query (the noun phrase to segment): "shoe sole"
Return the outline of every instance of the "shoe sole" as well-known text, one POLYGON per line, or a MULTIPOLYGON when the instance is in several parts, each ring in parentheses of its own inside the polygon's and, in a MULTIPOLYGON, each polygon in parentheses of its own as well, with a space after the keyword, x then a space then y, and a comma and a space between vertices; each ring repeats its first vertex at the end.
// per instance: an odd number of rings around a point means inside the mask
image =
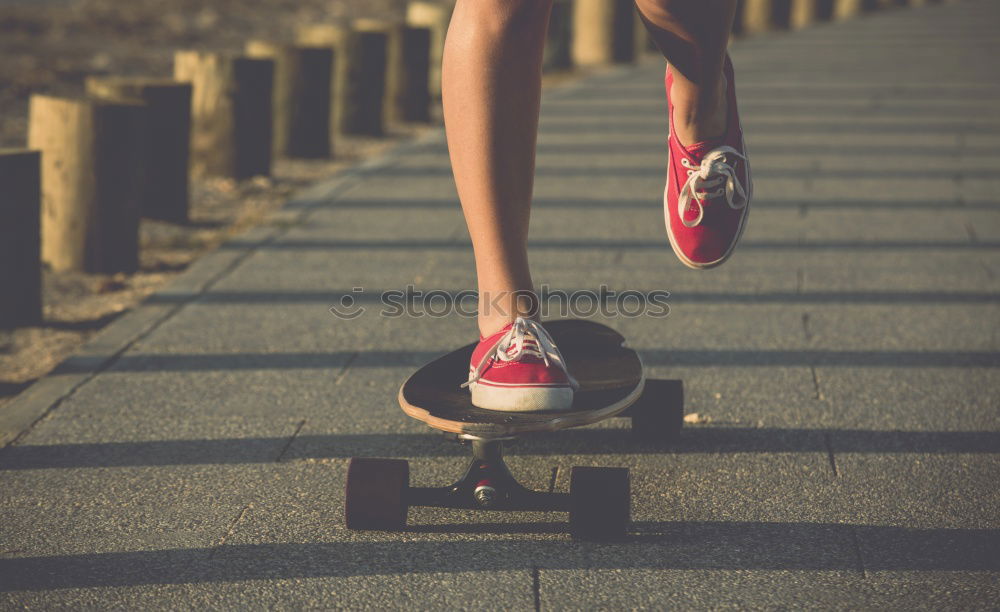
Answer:
POLYGON ((537 412, 566 411, 572 408, 574 393, 572 387, 557 385, 538 385, 534 386, 518 385, 501 385, 477 382, 470 385, 471 403, 476 407, 488 410, 507 412, 537 412))

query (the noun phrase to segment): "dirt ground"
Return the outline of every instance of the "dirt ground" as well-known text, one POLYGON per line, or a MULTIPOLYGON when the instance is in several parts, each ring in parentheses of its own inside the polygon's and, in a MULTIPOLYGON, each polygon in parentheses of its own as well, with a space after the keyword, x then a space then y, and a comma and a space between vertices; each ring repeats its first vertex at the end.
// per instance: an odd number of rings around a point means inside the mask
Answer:
MULTIPOLYGON (((31 93, 81 94, 85 77, 94 74, 170 76, 174 50, 187 48, 239 51, 249 37, 291 41, 296 25, 346 17, 402 17, 406 0, 0 0, 0 148, 25 146, 28 98, 31 93)), ((141 269, 137 274, 111 276, 44 272, 44 323, 40 326, 0 332, 0 406, 50 370, 96 332, 184 270, 197 257, 230 236, 252 226, 302 188, 421 131, 426 126, 397 126, 387 137, 378 139, 340 139, 335 161, 277 161, 272 175, 238 183, 226 180, 202 180, 192 182, 191 223, 182 226, 144 220, 141 227, 141 269)))

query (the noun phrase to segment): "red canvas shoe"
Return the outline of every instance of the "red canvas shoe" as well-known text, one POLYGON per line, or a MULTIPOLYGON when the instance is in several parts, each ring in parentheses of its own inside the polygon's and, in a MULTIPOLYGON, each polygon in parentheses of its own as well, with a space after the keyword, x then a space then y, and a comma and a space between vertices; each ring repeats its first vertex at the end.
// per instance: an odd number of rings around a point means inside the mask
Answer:
POLYGON ((472 355, 468 382, 461 386, 470 388, 472 404, 481 408, 500 411, 537 411, 568 410, 572 405, 574 392, 579 385, 568 372, 563 358, 551 337, 541 324, 533 320, 518 317, 515 321, 489 337, 481 339, 472 355))
POLYGON ((668 238, 675 253, 684 264, 694 269, 707 269, 721 264, 730 256, 745 228, 752 191, 749 165, 738 113, 732 64, 727 55, 724 70, 727 79, 728 121, 726 134, 716 141, 695 143, 685 148, 676 138, 673 126, 673 106, 668 102, 673 77, 668 67, 665 79, 670 120, 668 147, 667 181, 664 196, 665 219, 668 238))

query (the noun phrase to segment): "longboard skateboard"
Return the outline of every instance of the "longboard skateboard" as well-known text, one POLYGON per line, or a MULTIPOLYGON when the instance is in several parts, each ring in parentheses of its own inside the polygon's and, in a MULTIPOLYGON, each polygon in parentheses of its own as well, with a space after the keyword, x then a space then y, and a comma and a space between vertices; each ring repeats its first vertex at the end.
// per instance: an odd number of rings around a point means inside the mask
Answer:
POLYGON ((616 416, 631 416, 633 433, 643 440, 668 439, 679 433, 683 420, 683 388, 680 380, 646 380, 639 354, 624 345, 625 338, 609 327, 594 322, 570 319, 544 323, 564 358, 570 372, 581 385, 569 410, 546 412, 505 412, 481 409, 471 405, 469 392, 459 387, 466 379, 474 344, 469 344, 426 364, 404 382, 397 397, 404 413, 471 445, 473 457, 464 477, 448 487, 410 487, 408 461, 397 459, 353 458, 348 467, 345 513, 347 528, 389 530, 405 528, 408 507, 415 506, 502 510, 568 510, 571 535, 580 539, 604 539, 624 536, 630 517, 630 490, 628 468, 573 467, 569 494, 531 491, 518 483, 503 461, 503 443, 519 436, 592 424, 616 416))

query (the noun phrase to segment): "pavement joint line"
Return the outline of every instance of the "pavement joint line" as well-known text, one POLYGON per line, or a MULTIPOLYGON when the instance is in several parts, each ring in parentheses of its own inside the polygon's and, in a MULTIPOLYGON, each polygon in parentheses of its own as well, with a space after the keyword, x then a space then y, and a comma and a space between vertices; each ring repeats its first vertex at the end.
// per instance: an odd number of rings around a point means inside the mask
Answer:
POLYGON ((858 529, 856 525, 852 525, 851 528, 852 540, 857 562, 857 569, 860 574, 862 579, 867 579, 868 576, 864 561, 858 533, 858 529))
POLYGON ((541 608, 540 583, 540 571, 538 566, 532 566, 532 584, 534 607, 535 612, 539 612, 541 608))
POLYGON ((810 370, 814 388, 815 399, 819 401, 825 401, 825 398, 822 392, 818 378, 815 365, 810 364, 810 370))
POLYGON ((345 378, 350 367, 361 353, 358 351, 354 351, 348 356, 340 370, 335 377, 334 385, 339 385, 345 378))
POLYGON ((823 437, 828 459, 834 478, 840 478, 839 470, 836 463, 832 442, 832 437, 830 432, 824 432, 823 437))
POLYGON ((975 244, 979 242, 978 237, 976 233, 974 228, 971 223, 967 221, 964 225, 970 241, 971 243, 975 244))
POLYGON ((308 419, 302 419, 297 425, 295 430, 282 449, 275 461, 277 463, 281 463, 284 457, 302 430, 308 419))
POLYGON ((990 281, 995 280, 996 276, 994 272, 991 267, 984 262, 981 261, 980 263, 987 276, 990 281))
POLYGON ((253 509, 253 502, 248 502, 230 524, 226 532, 219 540, 210 553, 208 559, 213 559, 218 552, 225 544, 228 539, 233 536, 240 523, 242 522, 251 509, 253 509))

